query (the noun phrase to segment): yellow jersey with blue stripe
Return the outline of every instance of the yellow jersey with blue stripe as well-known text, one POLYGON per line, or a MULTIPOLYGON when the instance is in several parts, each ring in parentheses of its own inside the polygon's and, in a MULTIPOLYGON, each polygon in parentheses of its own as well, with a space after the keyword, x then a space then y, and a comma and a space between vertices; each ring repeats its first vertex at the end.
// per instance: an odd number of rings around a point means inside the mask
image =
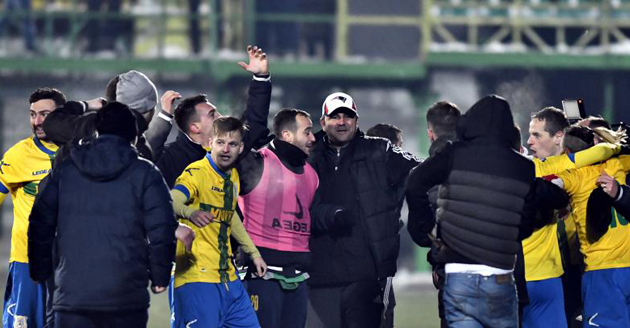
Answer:
POLYGON ((593 189, 597 188, 596 181, 603 169, 621 183, 625 183, 626 177, 622 162, 615 157, 602 164, 569 171, 557 174, 564 184, 564 188, 571 197, 572 214, 575 222, 580 243, 580 249, 583 255, 587 271, 615 268, 630 267, 630 227, 627 220, 613 211, 613 216, 607 232, 596 241, 590 241, 587 234, 586 219, 586 210, 588 199, 593 189))
POLYGON ((239 176, 236 169, 232 169, 228 172, 224 172, 216 166, 208 153, 204 159, 194 162, 187 167, 176 181, 174 189, 178 190, 185 194, 188 200, 186 205, 193 208, 209 212, 214 216, 214 221, 202 228, 198 228, 188 219, 180 218, 180 222, 187 224, 195 231, 195 237, 191 252, 187 252, 179 239, 177 243, 174 287, 178 287, 187 283, 198 282, 219 283, 237 280, 234 266, 231 264, 232 254, 230 240, 231 224, 237 205, 239 185, 239 176))
POLYGON ((35 135, 18 142, 7 151, 0 162, 0 203, 10 193, 14 208, 14 217, 12 231, 10 257, 9 262, 15 262, 28 263, 28 239, 27 235, 29 223, 28 219, 38 190, 39 182, 50 172, 55 155, 58 148, 55 144, 39 140, 35 135))
MULTIPOLYGON (((558 241, 558 225, 554 223, 546 225, 533 232, 531 236, 522 241, 524 257, 526 281, 536 281, 560 277, 564 272, 561 253, 558 241)), ((566 155, 560 155, 549 157, 544 161, 537 158, 533 159, 535 167, 536 177, 541 177, 563 171, 570 168, 574 168, 575 164, 570 156, 566 155)), ((559 214, 554 211, 554 215, 559 214)), ((558 222, 557 217, 554 222, 558 222)))

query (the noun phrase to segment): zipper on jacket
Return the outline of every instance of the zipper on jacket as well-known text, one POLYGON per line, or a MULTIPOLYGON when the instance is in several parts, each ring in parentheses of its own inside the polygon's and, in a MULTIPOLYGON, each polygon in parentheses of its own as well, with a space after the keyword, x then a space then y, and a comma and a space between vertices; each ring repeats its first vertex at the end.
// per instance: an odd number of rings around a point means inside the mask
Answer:
POLYGON ((340 149, 336 149, 336 154, 337 156, 335 166, 335 171, 339 170, 338 169, 338 168, 340 161, 340 149))

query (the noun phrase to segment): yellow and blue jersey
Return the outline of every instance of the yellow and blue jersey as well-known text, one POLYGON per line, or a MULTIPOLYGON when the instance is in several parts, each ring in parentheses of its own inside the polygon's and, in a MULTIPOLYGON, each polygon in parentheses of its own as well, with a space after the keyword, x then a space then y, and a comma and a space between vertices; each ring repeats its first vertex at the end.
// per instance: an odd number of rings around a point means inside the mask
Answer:
POLYGON ((630 267, 630 227, 627 220, 613 211, 613 216, 608 231, 598 240, 591 243, 587 237, 586 216, 587 204, 591 191, 597 188, 596 181, 603 169, 621 183, 625 183, 625 173, 623 164, 618 158, 613 158, 600 165, 590 166, 557 174, 564 184, 564 188, 571 197, 572 215, 577 229, 580 245, 580 250, 584 256, 584 260, 587 271, 615 268, 630 267))
POLYGON ((236 169, 231 169, 229 173, 221 171, 207 153, 206 157, 189 165, 176 181, 174 189, 178 190, 185 194, 188 200, 187 205, 193 208, 209 212, 213 215, 215 221, 202 228, 198 228, 187 219, 180 218, 180 222, 187 224, 195 231, 195 239, 191 252, 187 252, 183 244, 179 241, 177 242, 175 276, 174 286, 178 287, 187 283, 200 282, 217 283, 237 280, 234 266, 231 263, 232 254, 230 245, 231 221, 237 206, 239 183, 239 177, 236 169))
POLYGON ((55 155, 58 148, 55 144, 39 140, 35 135, 18 142, 7 151, 0 162, 0 203, 9 193, 13 201, 14 209, 14 217, 11 241, 10 262, 28 263, 28 239, 27 235, 29 223, 28 219, 38 190, 39 182, 50 172, 55 155))
MULTIPOLYGON (((560 277, 564 272, 561 253, 558 241, 558 224, 549 224, 533 232, 531 236, 522 241, 525 266, 525 273, 526 281, 536 281, 560 277)), ((576 167, 572 157, 568 155, 551 156, 544 161, 537 158, 533 159, 535 167, 536 177, 542 177, 576 167)), ((554 215, 559 214, 555 210, 554 215)))

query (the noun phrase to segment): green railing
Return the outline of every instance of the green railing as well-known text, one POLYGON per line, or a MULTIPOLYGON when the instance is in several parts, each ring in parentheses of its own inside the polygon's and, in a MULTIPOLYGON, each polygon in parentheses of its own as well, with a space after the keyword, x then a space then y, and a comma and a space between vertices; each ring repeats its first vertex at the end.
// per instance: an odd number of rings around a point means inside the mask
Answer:
MULTIPOLYGON (((38 54, 23 54, 18 44, 21 36, 13 34, 8 37, 6 27, 0 35, 0 68, 27 69, 48 69, 77 67, 81 69, 95 69, 147 64, 159 70, 196 72, 212 69, 222 76, 230 76, 234 71, 222 69, 220 63, 234 53, 241 53, 246 44, 255 43, 259 36, 255 24, 288 22, 306 26, 317 23, 334 25, 331 41, 333 57, 328 60, 306 58, 309 73, 328 72, 336 69, 319 69, 328 65, 352 65, 361 54, 351 52, 349 45, 354 38, 370 38, 353 30, 357 26, 411 27, 417 29, 420 41, 410 46, 417 47, 417 55, 401 60, 387 60, 386 65, 372 69, 377 75, 404 78, 423 78, 426 66, 461 66, 480 67, 493 66, 516 67, 615 69, 630 69, 630 0, 579 1, 575 0, 548 1, 544 0, 418 0, 417 11, 407 15, 353 14, 352 5, 361 5, 361 1, 337 0, 335 14, 312 14, 256 13, 256 0, 204 0, 199 15, 189 15, 186 1, 159 0, 151 5, 124 5, 121 13, 87 12, 86 6, 77 0, 72 0, 68 5, 57 10, 36 9, 31 12, 1 12, 0 17, 16 23, 28 17, 35 20, 39 28, 36 41, 39 46, 38 54), (85 32, 91 20, 103 23, 114 20, 127 32, 117 42, 116 53, 85 53, 85 32), (191 54, 188 39, 188 22, 193 17, 199 17, 203 48, 200 54, 191 54), (219 23, 225 25, 229 31, 220 36, 219 23), (389 67, 393 67, 394 74, 385 74, 389 67)), ((355 64, 358 74, 373 65, 355 64)))

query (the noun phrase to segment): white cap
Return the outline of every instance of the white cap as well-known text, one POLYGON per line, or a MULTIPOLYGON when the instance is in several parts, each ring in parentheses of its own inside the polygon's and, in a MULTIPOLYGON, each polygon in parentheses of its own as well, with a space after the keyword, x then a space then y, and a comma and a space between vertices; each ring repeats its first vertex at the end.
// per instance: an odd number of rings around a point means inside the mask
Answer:
POLYGON ((322 116, 329 116, 333 114, 337 109, 344 108, 348 109, 355 113, 358 118, 357 107, 352 97, 345 93, 339 92, 335 92, 337 93, 330 94, 325 100, 322 106, 322 116))

